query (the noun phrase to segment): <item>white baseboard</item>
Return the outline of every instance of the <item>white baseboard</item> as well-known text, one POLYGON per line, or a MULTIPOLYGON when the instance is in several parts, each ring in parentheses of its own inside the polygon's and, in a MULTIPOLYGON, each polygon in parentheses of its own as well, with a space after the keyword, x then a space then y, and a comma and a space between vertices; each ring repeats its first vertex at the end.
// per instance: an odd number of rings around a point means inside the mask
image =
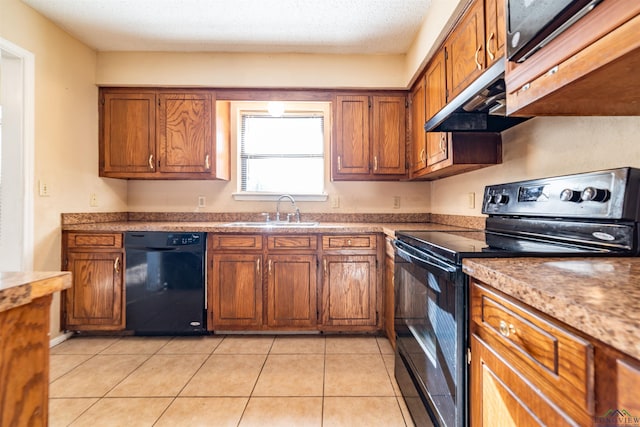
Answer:
POLYGON ((72 332, 68 332, 57 336, 54 338, 50 340, 50 348, 55 346, 65 341, 70 338, 73 334, 72 332))

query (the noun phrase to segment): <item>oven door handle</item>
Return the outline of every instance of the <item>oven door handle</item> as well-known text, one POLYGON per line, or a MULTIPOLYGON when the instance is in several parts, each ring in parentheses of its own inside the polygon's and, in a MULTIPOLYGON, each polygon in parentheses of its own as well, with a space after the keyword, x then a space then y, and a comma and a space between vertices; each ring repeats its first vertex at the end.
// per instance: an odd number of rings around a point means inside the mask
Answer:
POLYGON ((396 254, 407 261, 418 265, 439 277, 445 277, 451 281, 453 281, 458 270, 455 266, 447 264, 425 253, 414 248, 409 249, 413 252, 416 252, 419 256, 410 252, 405 248, 405 244, 397 240, 396 239, 393 243, 396 250, 396 254))

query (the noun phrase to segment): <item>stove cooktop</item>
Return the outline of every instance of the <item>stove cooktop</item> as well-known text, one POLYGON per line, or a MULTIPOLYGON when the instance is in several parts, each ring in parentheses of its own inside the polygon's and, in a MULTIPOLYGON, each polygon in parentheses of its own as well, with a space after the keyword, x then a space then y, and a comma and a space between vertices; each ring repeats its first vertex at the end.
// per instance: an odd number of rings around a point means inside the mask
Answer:
POLYGON ((537 256, 574 256, 608 255, 612 254, 612 250, 547 241, 517 237, 481 230, 457 231, 412 231, 396 231, 396 238, 425 252, 437 255, 458 265, 463 258, 537 256))

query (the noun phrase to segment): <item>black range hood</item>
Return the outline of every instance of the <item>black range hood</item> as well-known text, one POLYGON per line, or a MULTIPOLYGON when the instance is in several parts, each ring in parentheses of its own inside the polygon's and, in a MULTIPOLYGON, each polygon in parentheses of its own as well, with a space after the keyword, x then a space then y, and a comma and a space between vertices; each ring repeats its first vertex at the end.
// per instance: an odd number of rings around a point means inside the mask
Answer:
POLYGON ((516 125, 528 119, 521 117, 506 117, 506 90, 504 78, 505 62, 504 59, 497 62, 488 69, 476 80, 429 120, 425 123, 424 128, 426 132, 500 132, 516 125))

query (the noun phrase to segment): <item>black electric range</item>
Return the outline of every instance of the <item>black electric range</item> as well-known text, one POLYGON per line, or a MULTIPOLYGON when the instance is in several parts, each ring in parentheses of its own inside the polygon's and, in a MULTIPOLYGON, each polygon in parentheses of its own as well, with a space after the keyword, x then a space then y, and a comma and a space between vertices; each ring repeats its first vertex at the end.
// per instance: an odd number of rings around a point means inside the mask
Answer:
POLYGON ((482 212, 487 215, 485 230, 443 231, 396 231, 394 280, 395 294, 396 364, 395 375, 405 400, 416 425, 466 427, 468 423, 467 365, 465 358, 468 334, 467 324, 468 278, 462 271, 463 258, 541 256, 635 256, 639 255, 640 189, 640 169, 621 168, 594 172, 488 186, 484 193, 482 212))

